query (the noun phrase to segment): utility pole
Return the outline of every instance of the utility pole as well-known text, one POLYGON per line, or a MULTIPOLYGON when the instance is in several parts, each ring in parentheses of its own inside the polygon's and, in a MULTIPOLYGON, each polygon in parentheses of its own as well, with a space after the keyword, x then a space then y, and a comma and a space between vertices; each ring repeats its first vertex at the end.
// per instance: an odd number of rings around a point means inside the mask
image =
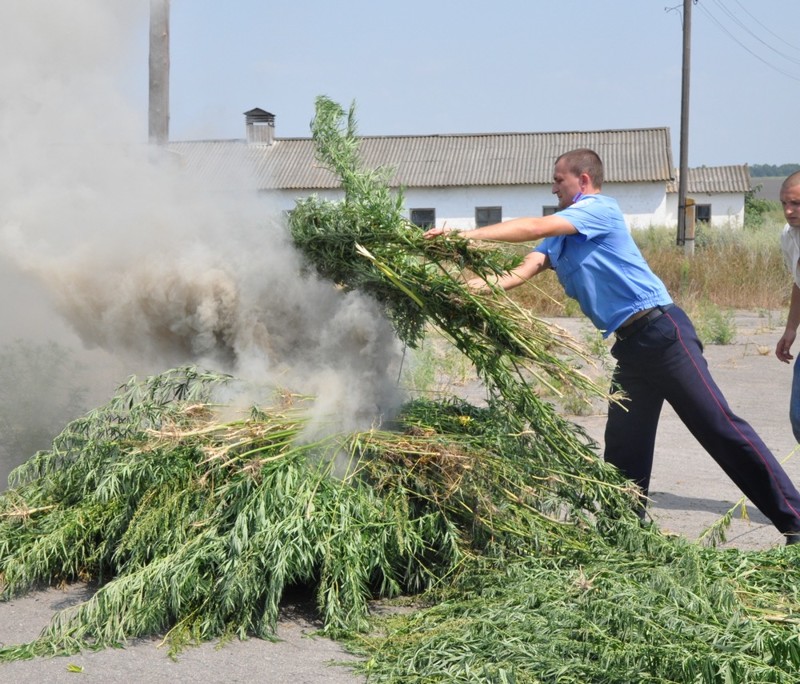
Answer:
POLYGON ((169 0, 150 0, 149 65, 149 140, 151 144, 165 145, 169 139, 169 6, 169 0))
POLYGON ((678 199, 678 218, 677 245, 684 245, 687 253, 694 253, 694 226, 692 221, 687 232, 687 203, 686 199, 688 179, 688 144, 690 76, 691 32, 691 11, 694 0, 683 0, 683 53, 681 106, 679 178, 678 199))

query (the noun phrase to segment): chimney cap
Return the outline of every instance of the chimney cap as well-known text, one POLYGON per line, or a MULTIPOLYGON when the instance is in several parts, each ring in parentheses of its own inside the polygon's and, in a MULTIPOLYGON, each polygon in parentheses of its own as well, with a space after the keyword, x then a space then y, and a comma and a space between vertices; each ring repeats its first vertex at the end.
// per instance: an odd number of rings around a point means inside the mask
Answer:
POLYGON ((274 123, 275 119, 275 115, 260 108, 255 108, 243 113, 245 114, 247 123, 261 122, 274 123))

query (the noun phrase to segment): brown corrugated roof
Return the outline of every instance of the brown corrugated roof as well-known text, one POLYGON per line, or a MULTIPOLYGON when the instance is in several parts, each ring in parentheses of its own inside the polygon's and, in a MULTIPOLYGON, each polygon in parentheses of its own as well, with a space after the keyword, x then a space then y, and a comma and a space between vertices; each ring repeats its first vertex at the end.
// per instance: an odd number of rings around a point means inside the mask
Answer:
MULTIPOLYGON (((747 192, 751 190, 751 181, 747 164, 737 165, 689 168, 688 175, 687 192, 695 194, 729 192, 747 192)), ((667 184, 667 193, 678 193, 679 171, 675 170, 675 179, 667 184)))
MULTIPOLYGON (((606 182, 665 182, 673 177, 669 128, 638 129, 577 132, 474 134, 409 136, 367 136, 360 139, 360 157, 366 168, 385 168, 393 170, 392 185, 412 188, 550 184, 554 160, 565 151, 581 147, 593 148, 604 161, 606 182)), ((178 154, 187 166, 204 173, 225 177, 245 165, 251 170, 259 189, 321 190, 339 188, 338 179, 315 159, 313 141, 308 138, 276 138, 272 145, 247 145, 243 140, 175 142, 169 144, 170 150, 178 154)))

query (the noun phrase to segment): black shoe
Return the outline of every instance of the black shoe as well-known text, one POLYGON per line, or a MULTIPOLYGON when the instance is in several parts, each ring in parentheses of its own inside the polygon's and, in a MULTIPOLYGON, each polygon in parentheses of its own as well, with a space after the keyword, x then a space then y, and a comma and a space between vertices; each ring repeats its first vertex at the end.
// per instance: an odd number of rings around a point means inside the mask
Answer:
POLYGON ((786 541, 786 546, 800 543, 800 532, 791 532, 785 533, 786 541))

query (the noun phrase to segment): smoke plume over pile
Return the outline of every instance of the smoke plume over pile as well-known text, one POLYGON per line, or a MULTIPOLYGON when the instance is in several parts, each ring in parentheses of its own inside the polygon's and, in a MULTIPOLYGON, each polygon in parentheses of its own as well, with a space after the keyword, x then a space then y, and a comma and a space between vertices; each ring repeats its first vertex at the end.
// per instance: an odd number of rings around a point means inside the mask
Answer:
MULTIPOLYGON (((313 395, 321 421, 334 417, 338 428, 366 428, 397 404, 398 342, 375 303, 363 295, 346 294, 315 278, 302 276, 300 258, 292 248, 284 224, 249 186, 244 173, 236 187, 217 188, 193 177, 175 154, 146 145, 147 102, 131 106, 131 77, 146 81, 148 1, 43 0, 1 4, 0 13, 0 194, 0 284, 3 288, 1 345, 20 339, 30 340, 30 348, 53 341, 81 360, 85 385, 109 390, 132 374, 154 373, 180 365, 195 364, 232 373, 242 379, 313 395)), ((0 460, 18 461, 31 455, 0 453, 0 460)), ((34 376, 30 381, 44 385, 48 380, 34 376)))

